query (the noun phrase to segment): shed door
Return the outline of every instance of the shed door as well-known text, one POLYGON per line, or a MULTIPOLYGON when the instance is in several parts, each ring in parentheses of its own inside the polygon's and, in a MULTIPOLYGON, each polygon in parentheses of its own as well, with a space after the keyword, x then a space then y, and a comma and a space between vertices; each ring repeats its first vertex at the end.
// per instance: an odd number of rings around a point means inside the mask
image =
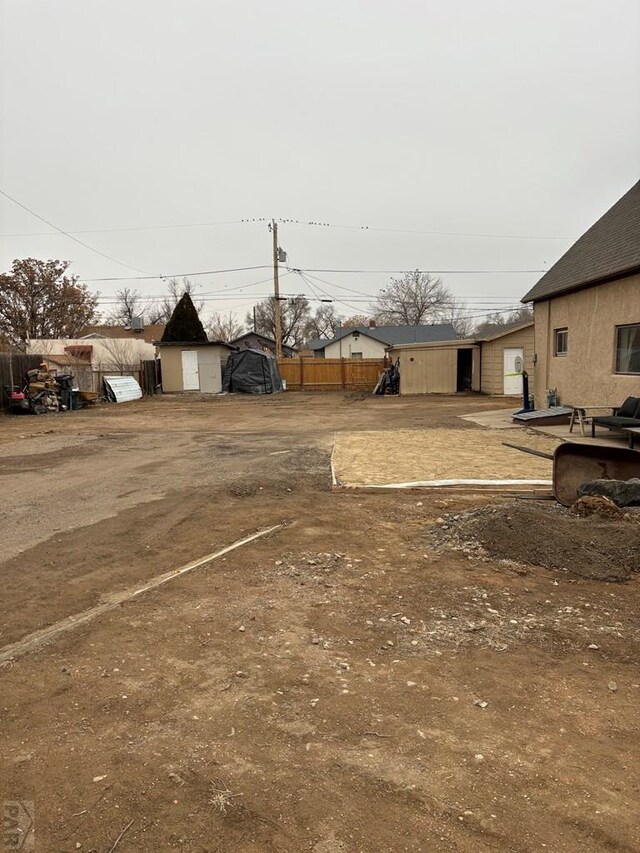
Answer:
POLYGON ((504 376, 504 385, 503 394, 511 396, 522 395, 523 391, 522 375, 522 371, 524 363, 524 352, 523 348, 504 348, 503 352, 504 376))
POLYGON ((183 391, 200 390, 198 366, 198 355, 196 350, 183 350, 181 354, 182 358, 183 391))
POLYGON ((219 352, 216 347, 201 347, 198 352, 199 377, 200 381, 200 391, 203 393, 221 393, 222 376, 219 352))

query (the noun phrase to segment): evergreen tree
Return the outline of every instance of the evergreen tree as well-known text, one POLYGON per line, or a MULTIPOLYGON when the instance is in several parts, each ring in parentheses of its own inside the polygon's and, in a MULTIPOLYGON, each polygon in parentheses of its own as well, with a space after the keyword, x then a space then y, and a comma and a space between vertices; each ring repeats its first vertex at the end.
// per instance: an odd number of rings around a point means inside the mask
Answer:
POLYGON ((163 343, 172 342, 188 343, 195 342, 206 342, 208 338, 201 322, 197 311, 189 294, 185 292, 177 304, 166 326, 161 340, 163 343))

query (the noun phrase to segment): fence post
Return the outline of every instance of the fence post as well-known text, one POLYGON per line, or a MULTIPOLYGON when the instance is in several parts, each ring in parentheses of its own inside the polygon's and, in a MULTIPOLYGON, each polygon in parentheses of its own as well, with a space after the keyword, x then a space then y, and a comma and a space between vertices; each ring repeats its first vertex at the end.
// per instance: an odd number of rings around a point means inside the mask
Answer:
POLYGON ((341 380, 342 390, 346 390, 346 379, 345 362, 342 356, 340 360, 341 372, 341 380))
POLYGON ((303 358, 304 357, 300 356, 300 390, 302 391, 304 388, 304 369, 303 358))

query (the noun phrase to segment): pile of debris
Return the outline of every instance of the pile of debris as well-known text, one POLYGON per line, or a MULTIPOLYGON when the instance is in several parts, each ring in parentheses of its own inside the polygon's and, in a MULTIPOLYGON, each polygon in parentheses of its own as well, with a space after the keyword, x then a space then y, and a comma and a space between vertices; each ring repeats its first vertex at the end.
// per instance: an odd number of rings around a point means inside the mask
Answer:
POLYGON ((21 390, 12 389, 9 399, 9 407, 12 412, 19 413, 44 414, 50 412, 60 412, 72 407, 73 374, 58 374, 54 376, 49 370, 46 363, 42 363, 38 368, 27 371, 24 385, 21 390))
POLYGON ((550 502, 540 503, 527 502, 527 505, 509 504, 488 507, 457 514, 449 514, 437 520, 428 535, 438 550, 454 550, 462 552, 468 559, 495 563, 499 569, 519 572, 517 567, 538 566, 565 571, 583 577, 606 581, 626 581, 633 572, 640 571, 640 509, 618 510, 614 518, 592 515, 580 515, 584 510, 581 504, 575 511, 550 502))

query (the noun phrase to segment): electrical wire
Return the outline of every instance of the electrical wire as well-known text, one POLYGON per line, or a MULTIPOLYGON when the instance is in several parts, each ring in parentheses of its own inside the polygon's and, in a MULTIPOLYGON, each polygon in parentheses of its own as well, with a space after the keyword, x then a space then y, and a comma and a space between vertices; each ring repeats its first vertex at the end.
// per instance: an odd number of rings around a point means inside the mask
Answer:
POLYGON ((7 198, 16 205, 58 232, 62 234, 86 249, 106 259, 111 261, 124 268, 148 275, 150 274, 146 271, 122 262, 115 258, 89 245, 43 217, 10 195, 5 191, 0 188, 0 194, 7 198))
MULTIPOLYGON (((354 225, 323 222, 312 220, 304 220, 280 218, 274 220, 281 224, 289 224, 310 227, 320 227, 344 230, 367 231, 375 232, 457 237, 521 240, 569 240, 573 238, 559 236, 450 231, 402 228, 393 228, 371 225, 354 225)), ((216 222, 207 222, 185 223, 122 227, 115 227, 100 229, 81 229, 65 232, 67 236, 71 234, 87 234, 118 233, 212 227, 218 227, 228 225, 245 225, 272 221, 272 217, 258 217, 216 222)), ((52 232, 34 232, 2 235, 4 237, 25 237, 50 236, 52 232)))
POLYGON ((271 268, 270 264, 237 268, 221 269, 179 273, 155 275, 150 274, 134 277, 129 276, 101 278, 83 279, 84 282, 101 282, 124 281, 149 280, 169 280, 175 278, 194 277, 206 275, 212 275, 271 268))
MULTIPOLYGON (((507 269, 433 269, 429 267, 419 268, 434 274, 540 274, 544 273, 548 270, 542 269, 523 269, 519 270, 507 269)), ((392 275, 412 273, 416 271, 416 268, 410 269, 383 270, 361 269, 334 269, 308 268, 303 271, 310 273, 316 272, 325 273, 366 274, 383 274, 392 275)))

